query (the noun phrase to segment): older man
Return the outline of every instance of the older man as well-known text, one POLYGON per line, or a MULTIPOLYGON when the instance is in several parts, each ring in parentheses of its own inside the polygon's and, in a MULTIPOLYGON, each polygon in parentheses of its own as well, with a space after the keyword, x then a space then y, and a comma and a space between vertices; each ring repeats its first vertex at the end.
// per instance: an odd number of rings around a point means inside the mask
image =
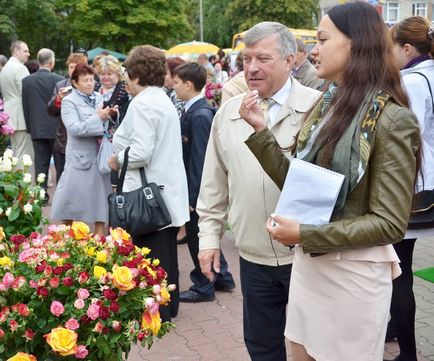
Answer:
POLYGON ((23 154, 30 154, 33 158, 33 149, 30 136, 27 132, 25 120, 23 112, 22 101, 22 79, 30 74, 24 64, 29 58, 30 54, 27 44, 18 40, 12 43, 10 50, 12 55, 0 73, 0 90, 4 99, 4 110, 9 114, 11 122, 15 129, 15 133, 11 137, 11 144, 15 155, 21 159, 23 154))
MULTIPOLYGON (((54 144, 59 123, 56 117, 50 116, 47 111, 47 104, 51 99, 53 91, 57 82, 63 79, 59 74, 52 73, 55 63, 55 55, 53 51, 49 49, 44 48, 39 50, 37 57, 39 67, 38 71, 24 78, 22 82, 23 86, 22 93, 23 109, 27 128, 31 135, 35 157, 35 175, 41 173, 48 174, 51 156, 54 156, 55 165, 57 170, 58 160, 58 155, 54 148, 54 144)), ((47 176, 42 186, 47 187, 47 176)))
POLYGON ((291 75, 303 85, 315 89, 319 89, 323 86, 323 81, 317 77, 315 68, 308 59, 308 52, 303 41, 299 39, 296 40, 297 46, 297 50, 295 58, 295 65, 293 69, 291 75))
MULTIPOLYGON (((252 360, 282 361, 287 359, 284 338, 285 315, 293 255, 290 249, 271 239, 265 229, 267 218, 275 209, 280 192, 263 170, 244 142, 254 131, 241 117, 239 113, 244 94, 229 99, 220 109, 214 119, 207 149, 197 210, 200 217, 200 251, 199 256, 202 272, 211 280, 220 269, 220 240, 225 230, 225 224, 227 216, 235 237, 240 256, 240 273, 243 303, 244 340, 252 360)), ((261 107, 271 130, 283 148, 290 146, 301 125, 303 115, 312 105, 319 95, 318 91, 303 86, 290 76, 296 49, 295 38, 285 25, 272 22, 263 22, 254 26, 245 34, 244 67, 245 77, 250 90, 258 92, 261 107)))

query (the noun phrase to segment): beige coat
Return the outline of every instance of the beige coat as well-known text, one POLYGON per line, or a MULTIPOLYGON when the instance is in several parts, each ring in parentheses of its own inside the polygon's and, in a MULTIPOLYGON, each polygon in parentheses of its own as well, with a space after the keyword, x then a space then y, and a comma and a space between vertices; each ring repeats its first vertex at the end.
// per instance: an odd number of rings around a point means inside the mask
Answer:
POLYGON ((222 97, 221 104, 223 104, 229 99, 235 96, 246 92, 249 90, 246 82, 244 73, 243 71, 238 73, 232 78, 226 82, 224 84, 222 90, 222 97))
MULTIPOLYGON (((271 239, 265 229, 267 218, 275 209, 280 192, 278 188, 266 174, 244 142, 253 132, 253 128, 240 117, 239 110, 244 95, 239 95, 228 100, 219 110, 214 119, 206 154, 200 192, 196 210, 200 217, 199 224, 200 249, 219 249, 220 240, 225 230, 226 218, 234 234, 240 255, 249 262, 273 266, 288 264, 292 262, 293 254, 288 248, 271 239)), ((272 131, 283 148, 291 145, 296 134, 300 128, 303 115, 308 110, 319 95, 319 92, 303 86, 292 78, 292 84, 287 102, 282 106, 272 131)))
POLYGON ((23 112, 22 99, 22 79, 30 74, 28 70, 16 57, 11 57, 2 69, 0 73, 0 91, 4 98, 4 111, 9 114, 11 123, 16 130, 26 130, 26 125, 23 112))

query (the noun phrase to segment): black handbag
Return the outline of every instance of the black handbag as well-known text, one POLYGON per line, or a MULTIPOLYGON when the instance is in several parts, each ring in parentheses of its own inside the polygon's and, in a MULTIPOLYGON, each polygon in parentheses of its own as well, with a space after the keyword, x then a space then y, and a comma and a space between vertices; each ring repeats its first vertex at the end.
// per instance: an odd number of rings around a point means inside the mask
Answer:
POLYGON ((164 187, 153 183, 148 183, 146 177, 144 168, 139 168, 140 172, 142 187, 133 191, 127 192, 123 192, 123 186, 128 163, 128 154, 131 147, 127 147, 125 151, 123 164, 116 192, 112 193, 108 196, 109 208, 109 226, 114 227, 120 227, 127 231, 133 237, 138 237, 148 233, 156 231, 172 223, 171 218, 160 192, 164 187))
POLYGON ((411 213, 409 222, 408 229, 415 229, 434 228, 434 190, 425 190, 420 192, 415 195, 416 205, 411 213))

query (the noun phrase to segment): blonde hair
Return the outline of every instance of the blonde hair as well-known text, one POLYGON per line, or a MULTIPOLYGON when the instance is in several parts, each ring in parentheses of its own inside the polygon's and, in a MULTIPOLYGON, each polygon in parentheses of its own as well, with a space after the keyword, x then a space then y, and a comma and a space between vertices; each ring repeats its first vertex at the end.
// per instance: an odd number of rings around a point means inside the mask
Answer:
POLYGON ((124 79, 123 78, 122 69, 119 60, 111 55, 98 55, 94 61, 94 66, 96 71, 98 75, 105 71, 109 71, 117 74, 120 80, 124 79))

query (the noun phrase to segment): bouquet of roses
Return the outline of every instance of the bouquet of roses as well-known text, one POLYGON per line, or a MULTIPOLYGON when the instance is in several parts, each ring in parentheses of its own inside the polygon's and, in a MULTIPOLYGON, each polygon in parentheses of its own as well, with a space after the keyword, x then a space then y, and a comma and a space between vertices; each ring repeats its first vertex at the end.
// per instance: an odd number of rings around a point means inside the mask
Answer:
POLYGON ((18 168, 20 160, 13 156, 13 151, 7 148, 0 160, 0 225, 7 237, 17 234, 29 235, 34 231, 39 231, 41 222, 46 222, 42 215, 42 202, 45 197, 45 191, 40 185, 45 181, 45 175, 41 173, 37 178, 37 185, 32 185, 32 176, 28 171, 32 163, 30 155, 24 155, 21 162, 23 169, 18 168))
POLYGON ((5 112, 4 111, 4 107, 3 102, 0 98, 0 154, 4 154, 2 153, 6 150, 9 140, 9 136, 13 134, 14 134, 15 130, 13 126, 9 123, 9 115, 5 112))
POLYGON ((54 225, 49 226, 48 234, 44 236, 35 232, 30 237, 16 236, 11 238, 11 243, 1 243, 0 260, 0 359, 15 361, 43 361, 88 359, 93 360, 126 360, 132 344, 138 342, 150 348, 154 337, 162 337, 174 324, 160 322, 159 305, 167 305, 170 300, 170 292, 175 286, 167 284, 166 273, 157 260, 148 257, 150 249, 135 247, 127 233, 120 228, 112 229, 108 237, 93 235, 86 224, 75 221, 72 226, 54 225))
POLYGON ((211 83, 206 84, 205 89, 205 98, 209 100, 212 103, 210 104, 216 108, 220 107, 221 102, 222 94, 222 89, 223 85, 220 83, 209 82, 211 83))

